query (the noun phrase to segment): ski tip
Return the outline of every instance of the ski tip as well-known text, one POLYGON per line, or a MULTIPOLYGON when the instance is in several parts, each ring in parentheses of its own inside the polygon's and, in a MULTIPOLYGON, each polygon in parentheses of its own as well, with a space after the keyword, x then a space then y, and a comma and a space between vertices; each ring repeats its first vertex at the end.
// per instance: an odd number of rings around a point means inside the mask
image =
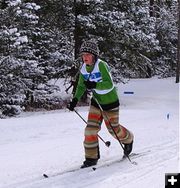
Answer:
POLYGON ((46 174, 43 174, 44 179, 45 178, 46 178, 50 177, 46 174))

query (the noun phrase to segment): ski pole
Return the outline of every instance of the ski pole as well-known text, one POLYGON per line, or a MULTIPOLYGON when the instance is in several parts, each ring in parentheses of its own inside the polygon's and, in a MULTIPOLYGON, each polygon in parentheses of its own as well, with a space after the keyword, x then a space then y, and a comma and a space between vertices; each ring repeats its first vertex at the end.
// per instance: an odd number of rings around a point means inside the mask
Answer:
MULTIPOLYGON (((113 132, 116 137, 116 138, 121 146, 123 150, 124 151, 125 151, 125 150, 118 136, 117 135, 117 134, 114 129, 110 121, 109 120, 109 119, 105 111, 104 111, 95 97, 93 97, 99 107, 102 112, 104 112, 105 116, 106 116, 107 120, 108 121, 111 128, 113 132)), ((125 155, 132 164, 136 164, 135 163, 131 161, 130 157, 124 152, 124 156, 125 155)))
MULTIPOLYGON (((109 147, 111 143, 110 141, 104 141, 104 140, 101 136, 97 135, 101 140, 102 141, 103 141, 106 146, 109 147)), ((74 111, 86 124, 87 126, 87 123, 81 115, 74 109, 74 111)))

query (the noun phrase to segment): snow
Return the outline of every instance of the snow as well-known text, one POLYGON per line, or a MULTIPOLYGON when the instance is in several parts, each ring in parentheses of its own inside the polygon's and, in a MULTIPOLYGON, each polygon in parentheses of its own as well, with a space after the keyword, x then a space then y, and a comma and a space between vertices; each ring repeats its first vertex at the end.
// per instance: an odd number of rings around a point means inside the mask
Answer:
POLYGON ((36 10, 40 9, 40 6, 35 3, 26 3, 26 7, 29 9, 34 10, 32 9, 36 10))
POLYGON ((35 20, 40 18, 38 16, 26 13, 25 13, 22 15, 28 19, 35 20))
POLYGON ((12 36, 12 34, 17 32, 19 30, 16 28, 13 28, 9 29, 10 36, 11 34, 12 36))
POLYGON ((20 36, 16 39, 16 43, 15 41, 14 45, 18 45, 22 43, 27 43, 28 41, 28 37, 26 36, 20 36))
POLYGON ((9 6, 16 6, 20 4, 21 2, 21 0, 11 0, 7 2, 11 5, 9 6))
MULTIPOLYGON (((136 79, 130 80, 128 84, 118 84, 118 90, 121 104, 120 115, 120 123, 125 126, 133 132, 135 136, 133 153, 145 153, 140 157, 131 159, 139 164, 134 166, 127 160, 113 164, 107 167, 97 168, 94 172, 91 168, 81 170, 52 177, 48 179, 44 179, 41 174, 45 173, 51 175, 65 171, 80 166, 84 160, 83 145, 83 140, 84 122, 73 112, 66 110, 59 110, 48 112, 24 113, 18 117, 6 119, 0 119, 0 188, 67 188, 71 187, 76 188, 120 188, 140 188, 138 187, 156 188, 165 187, 165 173, 174 173, 179 172, 179 126, 178 128, 179 104, 178 96, 179 90, 179 85, 175 83, 175 78, 162 79, 154 78, 150 79, 136 79), (124 94, 124 91, 133 91, 135 94, 124 94)), ((101 158, 98 165, 102 165, 109 162, 112 162, 122 157, 122 150, 118 142, 110 136, 103 123, 102 128, 99 134, 105 140, 111 141, 111 146, 108 148, 100 141, 101 158)), ((78 112, 86 119, 88 111, 88 107, 77 107, 78 112)))

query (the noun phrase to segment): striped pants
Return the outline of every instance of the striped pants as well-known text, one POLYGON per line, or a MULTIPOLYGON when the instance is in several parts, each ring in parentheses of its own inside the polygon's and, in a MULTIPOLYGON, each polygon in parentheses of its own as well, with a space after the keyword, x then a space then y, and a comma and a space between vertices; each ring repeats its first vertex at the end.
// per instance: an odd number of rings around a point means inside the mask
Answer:
POLYGON ((87 125, 85 129, 84 148, 85 150, 85 158, 89 158, 96 159, 100 158, 99 153, 98 133, 100 130, 103 119, 109 132, 115 139, 116 137, 117 136, 113 133, 115 131, 117 135, 120 140, 123 144, 130 143, 133 141, 133 134, 128 130, 126 128, 119 124, 119 107, 112 109, 113 110, 103 111, 103 112, 99 109, 93 106, 90 106, 90 108, 88 116, 88 120, 87 125), (114 131, 112 129, 111 127, 113 127, 114 131), (110 127, 110 122, 111 124, 111 125, 110 127))

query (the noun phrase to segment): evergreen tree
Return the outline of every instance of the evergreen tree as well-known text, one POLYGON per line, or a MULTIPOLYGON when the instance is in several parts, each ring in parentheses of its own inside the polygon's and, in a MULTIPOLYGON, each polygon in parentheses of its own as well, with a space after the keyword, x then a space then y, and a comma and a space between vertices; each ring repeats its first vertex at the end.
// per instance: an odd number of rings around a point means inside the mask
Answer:
POLYGON ((0 36, 1 46, 0 50, 1 58, 0 65, 2 73, 1 76, 1 95, 0 99, 1 103, 1 107, 4 114, 12 113, 12 109, 16 103, 18 110, 25 103, 26 95, 30 90, 33 94, 33 89, 37 87, 38 84, 44 82, 43 70, 38 67, 38 59, 35 54, 33 39, 34 36, 39 35, 36 31, 35 27, 38 22, 38 17, 35 13, 40 7, 33 3, 26 3, 20 0, 9 0, 5 9, 1 10, 1 21, 0 36))
POLYGON ((156 40, 155 27, 155 21, 149 17, 149 12, 147 2, 137 1, 76 1, 76 30, 75 43, 77 43, 76 48, 76 53, 78 53, 80 45, 84 39, 94 38, 98 40, 103 57, 108 61, 109 61, 112 66, 113 71, 115 75, 120 75, 128 77, 139 77, 151 76, 151 58, 150 60, 151 55, 156 53, 161 49, 158 45, 158 41, 156 40))
POLYGON ((166 1, 138 0, 124 0, 120 1, 116 0, 72 0, 61 0, 3 0, 0 4, 0 77, 1 81, 0 86, 0 107, 4 114, 12 113, 19 113, 21 107, 28 107, 29 105, 34 107, 53 108, 50 106, 60 104, 62 99, 53 97, 53 92, 60 89, 48 83, 52 79, 57 79, 66 77, 74 84, 80 65, 79 50, 80 46, 83 41, 91 38, 96 39, 99 45, 101 53, 101 58, 105 59, 111 67, 112 72, 116 81, 122 80, 124 77, 129 78, 150 77, 154 75, 167 76, 175 76, 177 53, 177 0, 166 1))
POLYGON ((178 26, 177 21, 178 23, 177 16, 177 9, 178 11, 177 1, 173 0, 170 2, 171 1, 165 2, 160 2, 156 4, 159 8, 159 15, 156 19, 156 28, 157 38, 159 41, 159 45, 160 43, 161 50, 157 55, 154 62, 153 63, 156 70, 156 75, 160 75, 164 77, 171 76, 175 76, 175 72, 177 64, 176 65, 177 50, 177 46, 178 26))

